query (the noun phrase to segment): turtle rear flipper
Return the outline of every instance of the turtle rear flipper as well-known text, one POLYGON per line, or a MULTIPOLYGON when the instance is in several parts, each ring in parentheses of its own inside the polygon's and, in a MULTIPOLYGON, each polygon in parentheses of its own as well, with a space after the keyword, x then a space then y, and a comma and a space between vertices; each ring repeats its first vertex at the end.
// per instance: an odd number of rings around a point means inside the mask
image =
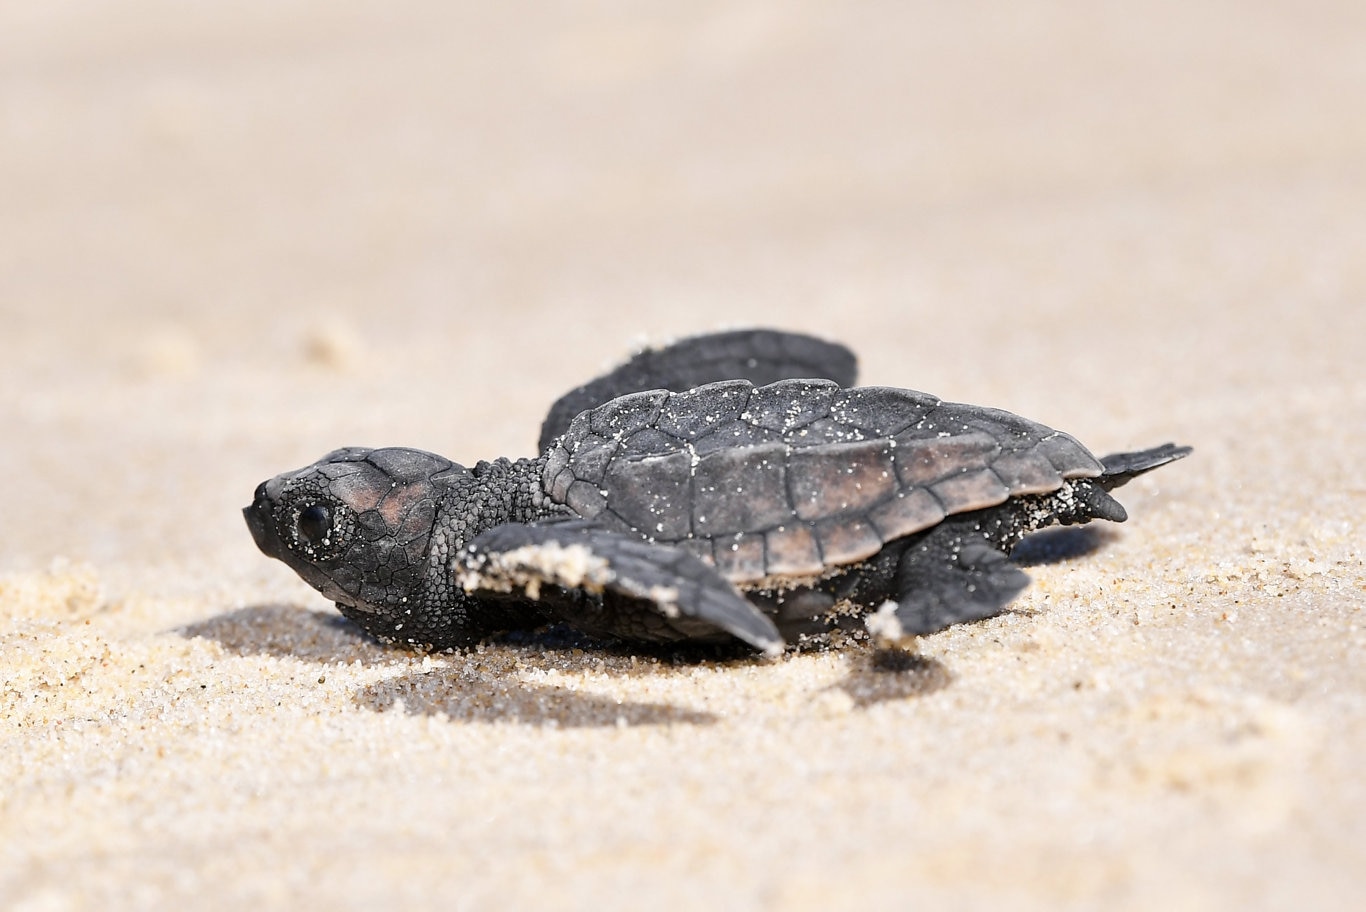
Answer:
POLYGON ((1028 532, 1054 522, 1063 525, 1085 523, 1098 519, 1114 522, 1126 522, 1128 512, 1109 492, 1140 475, 1189 455, 1193 448, 1169 443, 1142 451, 1111 454, 1100 460, 1103 468, 1099 476, 1075 479, 1050 501, 1051 512, 1046 517, 1036 516, 1028 532))
POLYGON ((516 594, 537 601, 547 613, 584 632, 647 641, 706 640, 725 632, 769 654, 780 652, 785 644, 771 621, 713 569, 684 550, 601 529, 590 522, 568 521, 539 524, 504 524, 479 535, 458 554, 455 568, 457 581, 469 594, 516 594))
POLYGON ((1011 563, 1004 553, 970 532, 966 534, 952 525, 943 525, 931 531, 902 555, 897 572, 897 618, 905 634, 917 635, 933 633, 954 624, 988 618, 996 615, 1029 584, 1029 576, 1011 563))
POLYGON ((1185 457, 1193 451, 1191 447, 1169 443, 1142 451, 1111 454, 1100 459, 1105 471, 1097 480, 1108 491, 1123 485, 1137 476, 1174 461, 1185 457))
POLYGON ((857 358, 848 348, 807 335, 770 330, 745 330, 692 336, 657 349, 646 349, 611 371, 565 394, 551 408, 540 431, 539 450, 543 452, 555 439, 565 432, 576 415, 627 394, 657 389, 682 392, 711 382, 746 379, 758 387, 785 379, 829 379, 846 388, 854 385, 857 378, 857 358))

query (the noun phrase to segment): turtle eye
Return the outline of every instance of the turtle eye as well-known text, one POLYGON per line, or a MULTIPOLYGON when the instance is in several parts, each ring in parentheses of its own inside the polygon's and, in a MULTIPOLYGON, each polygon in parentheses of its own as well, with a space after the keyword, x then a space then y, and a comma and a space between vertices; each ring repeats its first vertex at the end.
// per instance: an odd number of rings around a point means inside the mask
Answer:
POLYGON ((296 527, 299 538, 302 542, 312 546, 322 544, 327 538, 332 530, 332 512, 328 507, 322 504, 314 503, 300 510, 296 522, 296 527))

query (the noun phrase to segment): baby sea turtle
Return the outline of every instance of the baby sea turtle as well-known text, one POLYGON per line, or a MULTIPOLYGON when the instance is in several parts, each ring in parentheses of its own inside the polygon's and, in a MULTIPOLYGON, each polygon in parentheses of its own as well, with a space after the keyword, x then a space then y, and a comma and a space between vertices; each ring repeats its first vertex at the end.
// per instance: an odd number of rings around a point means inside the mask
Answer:
POLYGON ((243 514, 260 549, 290 566, 348 617, 379 639, 440 648, 467 643, 498 631, 563 622, 585 633, 638 642, 741 640, 766 653, 821 639, 836 630, 923 634, 997 614, 1029 581, 1006 557, 1025 534, 1045 526, 1127 518, 1109 490, 1191 451, 1172 445, 1097 459, 1072 437, 1003 411, 942 401, 926 393, 890 388, 854 388, 857 361, 845 347, 802 335, 762 330, 702 335, 642 354, 561 398, 549 411, 536 458, 478 463, 472 470, 427 452, 402 448, 345 448, 261 484, 243 514))

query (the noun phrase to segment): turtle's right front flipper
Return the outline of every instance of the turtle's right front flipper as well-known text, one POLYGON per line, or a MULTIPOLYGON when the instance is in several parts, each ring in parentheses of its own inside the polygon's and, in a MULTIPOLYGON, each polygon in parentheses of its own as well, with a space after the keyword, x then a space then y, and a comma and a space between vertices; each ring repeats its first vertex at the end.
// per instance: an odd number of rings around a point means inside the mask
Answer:
POLYGON ((661 642, 714 639, 723 631, 767 653, 779 653, 785 644, 771 621, 712 568, 684 550, 601 529, 588 522, 570 521, 543 524, 505 524, 478 535, 458 554, 455 567, 457 583, 473 596, 511 594, 536 600, 546 612, 585 632, 631 640, 661 642))
POLYGON ((572 419, 584 411, 630 393, 659 389, 680 392, 711 382, 745 379, 758 386, 789 379, 829 379, 844 387, 852 387, 857 379, 857 359, 847 347, 803 334, 771 330, 744 330, 691 336, 657 349, 646 349, 613 370, 567 393, 551 407, 540 433, 539 448, 542 452, 567 429, 572 419))

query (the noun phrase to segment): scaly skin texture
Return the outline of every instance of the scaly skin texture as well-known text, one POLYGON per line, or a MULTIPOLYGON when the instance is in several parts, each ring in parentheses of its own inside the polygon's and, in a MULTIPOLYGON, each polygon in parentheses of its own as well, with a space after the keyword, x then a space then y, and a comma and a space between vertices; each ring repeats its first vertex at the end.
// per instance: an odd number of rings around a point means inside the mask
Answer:
POLYGON ((523 602, 506 601, 477 605, 452 581, 451 565, 455 555, 474 535, 503 523, 527 523, 566 513, 548 500, 539 486, 544 460, 480 462, 472 471, 442 458, 416 450, 352 448, 333 452, 308 467, 282 474, 262 484, 244 514, 258 546, 267 554, 283 561, 337 605, 340 612, 380 639, 423 645, 450 645, 533 620, 534 615, 523 602))

